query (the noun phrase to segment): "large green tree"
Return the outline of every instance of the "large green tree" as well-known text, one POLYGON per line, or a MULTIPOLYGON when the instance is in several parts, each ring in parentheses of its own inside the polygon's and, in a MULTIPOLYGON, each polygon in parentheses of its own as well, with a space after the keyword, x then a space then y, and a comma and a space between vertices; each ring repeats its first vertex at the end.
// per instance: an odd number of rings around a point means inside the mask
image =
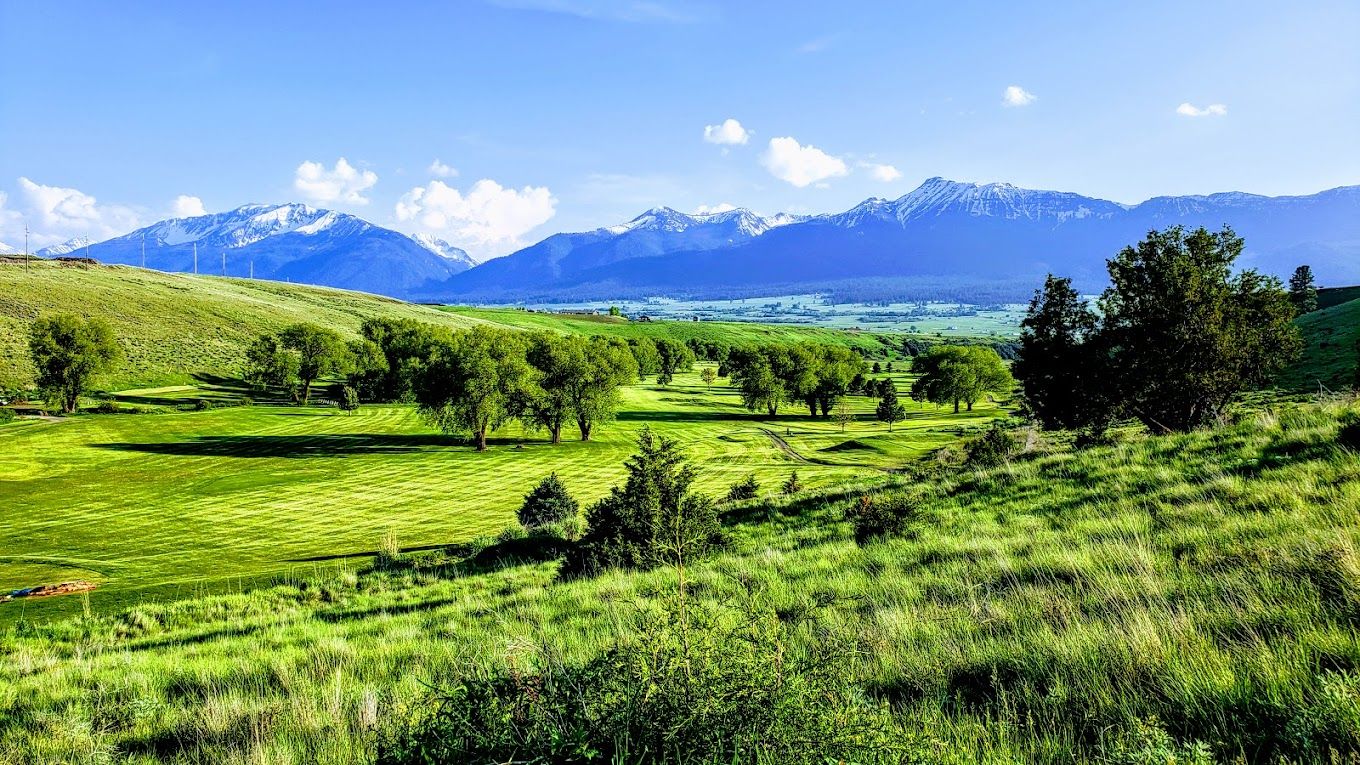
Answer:
POLYGON ((588 441, 595 426, 614 417, 619 401, 619 390, 638 378, 637 362, 626 344, 617 339, 594 337, 586 344, 585 351, 586 364, 583 375, 574 380, 568 391, 570 403, 582 441, 588 441))
POLYGON ((666 338, 656 340, 655 345, 660 361, 659 369, 657 373, 657 383, 662 386, 669 385, 676 373, 689 371, 693 366, 696 360, 694 352, 684 343, 666 338))
POLYGON ((1240 390, 1267 382, 1296 356, 1302 344, 1292 320, 1296 312, 1279 280, 1250 270, 1233 273, 1234 264, 1245 242, 1227 227, 1216 233, 1200 228, 1190 232, 1178 226, 1149 233, 1143 241, 1120 252, 1108 265, 1111 283, 1099 299, 1102 322, 1098 338, 1108 353, 1108 373, 1102 384, 1116 394, 1118 406, 1156 432, 1183 431, 1214 422, 1240 390))
POLYGON ((64 413, 75 412, 80 396, 94 375, 108 370, 122 355, 111 326, 105 321, 97 317, 86 319, 72 313, 38 318, 29 329, 29 350, 36 372, 36 381, 50 401, 58 405, 64 413))
POLYGON ((254 391, 263 392, 271 388, 278 388, 288 385, 297 375, 297 356, 285 348, 277 335, 269 333, 260 336, 247 348, 243 374, 243 379, 254 391))
POLYGON ((422 366, 416 381, 415 398, 423 415, 445 433, 470 432, 479 452, 487 449, 487 435, 520 415, 535 386, 535 372, 526 359, 525 336, 521 333, 481 326, 455 334, 435 347, 427 363, 422 366))
POLYGON ((348 349, 342 337, 335 330, 308 323, 297 323, 287 327, 279 333, 279 341, 282 346, 297 354, 296 370, 299 385, 298 400, 305 405, 309 400, 312 385, 317 380, 328 375, 346 372, 349 358, 348 349))
POLYGON ((437 345, 450 340, 451 332, 446 328, 409 319, 369 318, 363 324, 360 331, 363 338, 378 346, 386 360, 381 368, 375 366, 363 375, 358 386, 367 399, 382 401, 400 401, 411 400, 416 376, 437 345))
POLYGON ((730 353, 727 364, 731 381, 739 390, 744 404, 749 411, 764 409, 770 417, 774 417, 785 398, 783 382, 777 373, 774 360, 780 349, 773 347, 749 349, 735 349, 730 353))
POLYGON ((1093 341, 1099 324, 1096 314, 1072 287, 1070 279, 1049 275, 1041 289, 1035 292, 1022 326, 1019 355, 1011 370, 1020 381, 1026 408, 1046 429, 1090 427, 1109 411, 1109 403, 1102 387, 1100 369, 1103 358, 1093 341))
POLYGON ((1014 384, 1011 374, 995 350, 981 346, 938 346, 914 359, 913 370, 920 375, 913 384, 911 394, 914 399, 939 404, 952 404, 954 411, 958 412, 962 403, 971 411, 975 402, 988 393, 1005 392, 1014 384))

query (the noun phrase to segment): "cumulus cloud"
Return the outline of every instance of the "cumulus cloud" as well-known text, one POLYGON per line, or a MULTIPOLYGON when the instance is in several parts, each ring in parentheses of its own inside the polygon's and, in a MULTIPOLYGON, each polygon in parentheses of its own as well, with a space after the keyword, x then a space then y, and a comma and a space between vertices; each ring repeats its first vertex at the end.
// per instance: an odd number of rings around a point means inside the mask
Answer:
POLYGON ((1037 98, 1034 94, 1017 85, 1010 85, 1005 89, 1002 104, 1009 107, 1022 107, 1033 103, 1037 98))
POLYGON ((861 166, 869 171, 871 176, 876 180, 882 182, 890 182, 898 180, 902 177, 902 173, 895 167, 889 164, 867 163, 862 163, 861 166))
POLYGON ((328 169, 320 162, 304 161, 295 171, 294 188, 309 200, 319 203, 333 203, 338 202, 356 205, 365 205, 370 201, 363 193, 377 184, 378 176, 370 170, 360 170, 352 166, 344 157, 340 157, 332 169, 328 169))
POLYGON ((812 145, 802 146, 794 137, 778 137, 770 140, 761 158, 762 165, 774 176, 800 188, 834 177, 840 177, 848 174, 847 164, 841 159, 828 154, 812 145))
POLYGON ((102 239, 120 235, 138 227, 138 217, 132 209, 124 206, 99 204, 95 197, 76 189, 39 184, 25 177, 19 177, 18 183, 31 214, 40 228, 38 240, 50 243, 81 235, 102 239))
POLYGON ((713 205, 700 204, 693 212, 694 215, 709 215, 731 211, 737 209, 735 205, 725 202, 713 205))
POLYGON ((442 162, 440 159, 436 158, 426 170, 431 176, 441 178, 457 177, 459 174, 458 170, 453 167, 442 162))
POLYGON ((1220 117, 1227 115, 1227 107, 1223 104, 1210 104, 1202 108, 1198 108, 1190 103, 1186 102, 1179 105, 1176 110, 1177 114, 1184 116, 1195 118, 1210 116, 1220 117))
POLYGON ((747 143, 752 133, 741 125, 739 121, 732 118, 728 118, 718 125, 705 125, 703 137, 706 142, 721 145, 743 145, 747 143))
POLYGON ((504 254, 520 245, 520 237, 553 217, 557 201, 548 188, 527 186, 520 189, 506 188, 489 178, 478 181, 465 193, 438 180, 413 188, 398 200, 394 211, 398 220, 414 223, 484 257, 504 254))
POLYGON ((180 218, 184 218, 202 216, 208 214, 201 199, 197 196, 183 195, 178 195, 174 201, 172 207, 173 217, 180 218))

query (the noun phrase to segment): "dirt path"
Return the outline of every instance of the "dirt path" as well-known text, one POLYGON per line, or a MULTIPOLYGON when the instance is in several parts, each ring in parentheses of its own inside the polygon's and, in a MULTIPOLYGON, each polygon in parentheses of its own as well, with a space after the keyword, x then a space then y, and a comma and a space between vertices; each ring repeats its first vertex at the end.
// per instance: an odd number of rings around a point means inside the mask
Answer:
POLYGON ((771 440, 778 449, 794 460, 807 464, 829 464, 827 463, 818 463, 802 455, 792 448, 790 444, 774 431, 770 429, 760 428, 771 440))

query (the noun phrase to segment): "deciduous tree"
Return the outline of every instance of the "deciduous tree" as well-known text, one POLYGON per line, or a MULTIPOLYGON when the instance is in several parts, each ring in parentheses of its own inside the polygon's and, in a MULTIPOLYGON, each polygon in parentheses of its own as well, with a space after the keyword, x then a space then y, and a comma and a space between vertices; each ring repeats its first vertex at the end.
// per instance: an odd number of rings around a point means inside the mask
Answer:
POLYGON ((75 412, 80 396, 94 375, 108 370, 122 354, 109 323, 97 317, 86 319, 73 314, 59 314, 37 319, 29 330, 29 350, 36 372, 36 384, 65 413, 75 412))

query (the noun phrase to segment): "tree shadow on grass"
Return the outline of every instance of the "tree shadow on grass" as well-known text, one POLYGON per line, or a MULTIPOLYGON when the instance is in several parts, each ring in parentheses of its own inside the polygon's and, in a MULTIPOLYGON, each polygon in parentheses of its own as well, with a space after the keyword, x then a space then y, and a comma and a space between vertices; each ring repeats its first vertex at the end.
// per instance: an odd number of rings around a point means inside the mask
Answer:
POLYGON ((97 448, 155 454, 183 456, 257 458, 300 458, 356 456, 374 454, 399 454, 448 448, 459 444, 447 436, 432 434, 324 434, 320 435, 274 436, 254 435, 203 436, 187 441, 159 442, 119 442, 92 444, 97 448))

